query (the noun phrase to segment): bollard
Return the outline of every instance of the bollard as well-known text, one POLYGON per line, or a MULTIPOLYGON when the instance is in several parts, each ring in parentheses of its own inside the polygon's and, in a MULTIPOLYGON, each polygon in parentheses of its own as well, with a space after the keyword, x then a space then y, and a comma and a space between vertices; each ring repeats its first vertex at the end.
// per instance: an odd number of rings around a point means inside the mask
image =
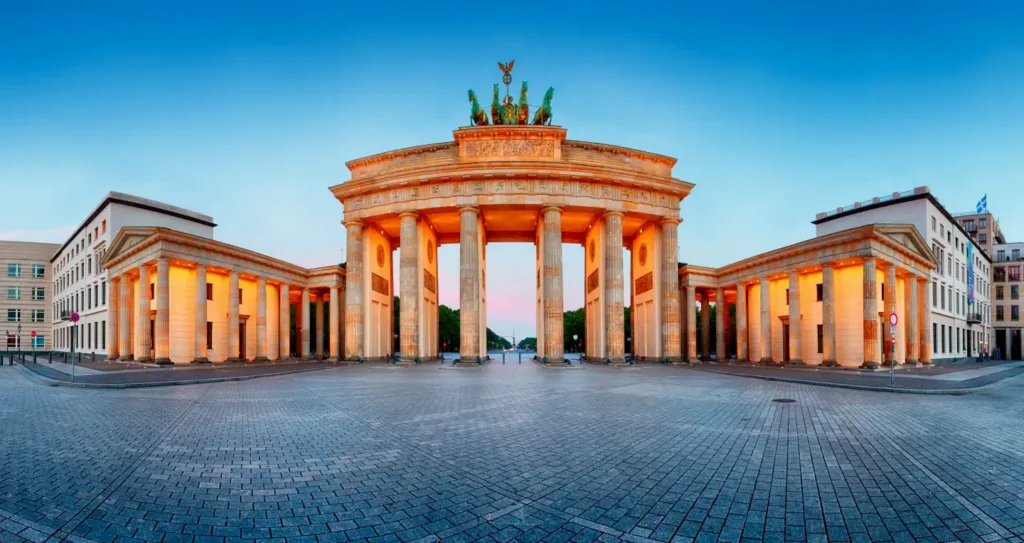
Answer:
POLYGON ((32 357, 32 363, 35 364, 36 364, 36 354, 37 353, 33 352, 32 357))
POLYGON ((503 349, 502 356, 502 363, 504 366, 505 362, 505 356, 506 354, 504 350, 503 349))

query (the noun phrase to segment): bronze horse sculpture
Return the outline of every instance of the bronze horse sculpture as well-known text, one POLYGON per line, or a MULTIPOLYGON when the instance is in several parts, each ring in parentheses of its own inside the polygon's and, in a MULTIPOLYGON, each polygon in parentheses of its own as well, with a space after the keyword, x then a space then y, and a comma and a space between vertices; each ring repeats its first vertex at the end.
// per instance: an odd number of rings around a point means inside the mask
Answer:
POLYGON ((471 125, 480 126, 489 124, 486 114, 479 104, 476 94, 472 89, 468 91, 469 100, 471 104, 471 112, 470 119, 471 125))
POLYGON ((551 101, 553 97, 553 87, 550 87, 546 92, 544 96, 542 105, 540 107, 536 112, 532 124, 535 125, 550 125, 552 118, 551 101))

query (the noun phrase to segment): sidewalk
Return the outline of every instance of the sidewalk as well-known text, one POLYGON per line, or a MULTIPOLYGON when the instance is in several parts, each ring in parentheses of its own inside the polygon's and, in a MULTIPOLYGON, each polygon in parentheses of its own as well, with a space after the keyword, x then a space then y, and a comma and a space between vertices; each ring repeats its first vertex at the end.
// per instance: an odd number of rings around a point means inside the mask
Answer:
POLYGON ((73 383, 71 377, 71 365, 60 362, 38 364, 28 363, 22 364, 23 368, 36 376, 49 385, 103 388, 123 388, 194 384, 213 382, 243 380, 261 377, 320 370, 339 366, 325 362, 313 361, 286 361, 238 364, 182 365, 159 368, 131 369, 116 371, 104 371, 77 366, 73 383))
POLYGON ((895 369, 891 386, 889 370, 875 371, 794 366, 765 366, 733 363, 723 364, 704 362, 690 366, 695 370, 740 376, 826 386, 882 391, 941 394, 961 394, 979 391, 1001 381, 1024 373, 1024 362, 1001 362, 895 369))

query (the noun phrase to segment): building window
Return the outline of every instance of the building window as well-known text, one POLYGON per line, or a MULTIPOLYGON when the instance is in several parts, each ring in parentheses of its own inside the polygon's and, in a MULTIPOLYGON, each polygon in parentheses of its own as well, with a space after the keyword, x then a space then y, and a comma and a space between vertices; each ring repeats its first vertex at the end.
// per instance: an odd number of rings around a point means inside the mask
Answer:
POLYGON ((987 242, 987 234, 983 232, 979 234, 979 243, 982 244, 986 244, 987 242))
POLYGON ((1006 282, 1006 272, 1005 268, 1000 266, 993 269, 993 282, 1006 282))
MULTIPOLYGON (((238 300, 239 304, 243 303, 243 290, 242 288, 238 288, 238 300)), ((788 303, 788 288, 787 290, 787 305, 788 303)))
POLYGON ((213 300, 213 291, 214 291, 212 283, 206 283, 206 298, 209 302, 213 300))
POLYGON ((939 352, 946 353, 946 325, 940 325, 941 347, 941 351, 939 352))
POLYGON ((101 349, 106 349, 106 321, 101 321, 101 332, 100 336, 102 343, 101 349))
POLYGON ((8 277, 17 278, 21 278, 21 264, 8 264, 8 277))
POLYGON ((937 333, 937 324, 933 322, 932 338, 931 345, 932 343, 933 352, 938 352, 937 333))
POLYGON ((44 322, 45 316, 44 310, 40 309, 33 309, 31 315, 31 322, 36 323, 40 323, 44 322))
MULTIPOLYGON (((961 349, 961 332, 959 328, 958 329, 957 327, 955 337, 956 335, 956 352, 959 352, 961 349)), ((951 343, 952 345, 952 340, 951 343)))
POLYGON ((946 273, 949 274, 953 269, 953 265, 952 256, 950 255, 948 256, 947 257, 947 264, 946 273))
POLYGON ((944 288, 940 289, 941 293, 941 306, 940 304, 941 309, 946 310, 946 290, 947 289, 944 288))
POLYGON ((90 256, 87 260, 87 272, 90 276, 92 273, 92 257, 90 256))
POLYGON ((1010 305, 1011 313, 1010 320, 1013 321, 1018 321, 1019 319, 1019 306, 1017 305, 1012 305, 1011 307, 1010 305))
POLYGON ((17 342, 21 339, 16 335, 7 335, 7 346, 10 350, 12 348, 17 349, 18 347, 17 342))
POLYGON ((1011 300, 1015 300, 1019 299, 1019 295, 1018 286, 1016 285, 1011 285, 1010 288, 1010 298, 1011 300))
POLYGON ((19 286, 11 286, 13 287, 8 287, 7 292, 7 298, 10 300, 21 300, 21 291, 19 286))
POLYGON ((951 232, 953 230, 948 230, 946 233, 946 238, 948 243, 952 243, 951 232))
POLYGON ((32 338, 32 346, 35 348, 45 348, 45 338, 37 335, 36 337, 32 338))
POLYGON ((87 288, 86 291, 86 300, 87 304, 86 307, 91 310, 92 304, 92 289, 87 288))
POLYGON ((970 232, 974 232, 976 230, 974 221, 971 219, 969 220, 965 220, 963 224, 965 230, 970 233, 970 232))
POLYGON ((983 229, 987 228, 987 218, 980 218, 979 223, 979 227, 983 229))
POLYGON ((45 270, 44 265, 34 264, 32 266, 32 278, 45 278, 45 270))
MULTIPOLYGON (((786 305, 790 305, 790 289, 786 287, 785 292, 786 305)), ((240 292, 239 298, 241 301, 241 294, 240 292)))
POLYGON ((105 233, 106 231, 106 221, 104 218, 101 223, 101 233, 105 233))
POLYGON ((87 323, 86 328, 86 348, 91 349, 92 347, 92 323, 87 323))
POLYGON ((823 301, 823 284, 820 283, 816 285, 816 301, 820 301, 819 302, 823 301))
POLYGON ((7 311, 7 322, 20 322, 21 318, 21 309, 13 309, 9 308, 7 311))
POLYGON ((1021 253, 1020 249, 1012 249, 1012 253, 1011 258, 1015 261, 1019 261, 1021 258, 1021 253))
POLYGON ((150 282, 149 287, 149 292, 150 300, 154 300, 155 298, 155 284, 150 282))
POLYGON ((213 323, 209 321, 206 324, 206 345, 208 350, 213 350, 213 323))
POLYGON ((1021 281, 1021 266, 1009 266, 1007 269, 1007 280, 1012 282, 1021 281))
POLYGON ((32 300, 36 301, 45 300, 45 287, 32 287, 32 300))
POLYGON ((817 327, 817 353, 822 355, 823 351, 823 325, 819 324, 817 327))
POLYGON ((936 230, 937 221, 935 216, 932 216, 931 219, 931 230, 934 231, 936 230))
MULTIPOLYGON (((931 305, 934 309, 934 307, 938 307, 938 298, 937 293, 938 291, 937 284, 933 282, 932 285, 933 289, 932 290, 932 303, 931 305)), ((933 344, 934 346, 934 341, 933 344)))
POLYGON ((107 285, 105 281, 105 279, 102 283, 102 289, 101 287, 102 297, 102 305, 106 306, 107 300, 107 285))

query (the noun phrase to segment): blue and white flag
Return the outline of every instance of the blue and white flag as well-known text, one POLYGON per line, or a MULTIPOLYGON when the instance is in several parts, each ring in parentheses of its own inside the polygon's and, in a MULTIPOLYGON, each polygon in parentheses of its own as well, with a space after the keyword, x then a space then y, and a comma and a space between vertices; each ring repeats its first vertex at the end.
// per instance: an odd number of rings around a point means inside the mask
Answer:
POLYGON ((987 210, 987 193, 982 198, 976 205, 976 209, 977 213, 981 213, 987 210))

